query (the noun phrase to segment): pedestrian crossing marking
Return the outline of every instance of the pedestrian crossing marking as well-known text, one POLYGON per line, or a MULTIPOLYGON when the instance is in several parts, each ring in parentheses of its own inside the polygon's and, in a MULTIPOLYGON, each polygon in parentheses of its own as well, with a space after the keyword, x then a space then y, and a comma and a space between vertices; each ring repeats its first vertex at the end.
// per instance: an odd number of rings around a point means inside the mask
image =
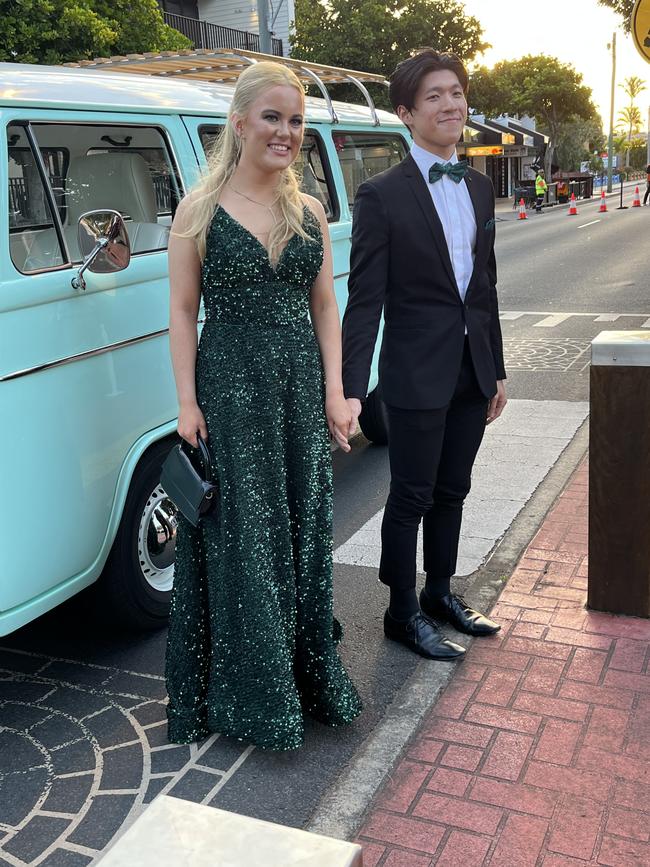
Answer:
POLYGON ((520 318, 526 314, 523 312, 512 311, 508 311, 500 314, 500 319, 505 320, 513 321, 520 318))
POLYGON ((621 322, 621 327, 628 328, 650 328, 650 319, 647 312, 643 313, 611 313, 567 311, 556 312, 552 314, 548 311, 526 311, 506 310, 500 311, 499 318, 505 322, 512 322, 521 320, 525 317, 541 317, 539 322, 532 323, 534 327, 554 328, 572 317, 588 318, 595 322, 614 322, 618 320, 625 320, 629 322, 630 319, 643 320, 643 324, 621 322))
POLYGON ((560 324, 570 317, 572 314, 562 313, 557 313, 551 315, 536 323, 535 323, 533 327, 544 327, 551 328, 560 324))

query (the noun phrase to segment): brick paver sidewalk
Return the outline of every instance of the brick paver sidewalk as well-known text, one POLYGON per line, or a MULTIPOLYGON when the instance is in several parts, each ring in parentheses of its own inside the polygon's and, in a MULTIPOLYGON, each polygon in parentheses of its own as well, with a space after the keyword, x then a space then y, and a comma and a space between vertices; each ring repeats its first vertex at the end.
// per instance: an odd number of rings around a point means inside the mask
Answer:
POLYGON ((476 640, 370 810, 358 837, 364 848, 364 867, 529 867, 575 867, 594 864, 626 867, 650 864, 650 621, 586 612, 587 540, 587 465, 586 460, 574 475, 523 556, 493 611, 504 627, 498 637, 476 640))

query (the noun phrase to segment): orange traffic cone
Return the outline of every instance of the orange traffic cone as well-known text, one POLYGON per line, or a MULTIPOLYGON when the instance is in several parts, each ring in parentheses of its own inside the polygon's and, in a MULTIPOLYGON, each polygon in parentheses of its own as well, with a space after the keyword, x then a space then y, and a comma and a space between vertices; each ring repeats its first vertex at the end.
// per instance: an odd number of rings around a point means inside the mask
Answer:
POLYGON ((526 220, 527 218, 525 204, 523 196, 519 203, 519 211, 518 220, 526 220))
POLYGON ((639 188, 638 185, 635 187, 635 191, 634 196, 632 207, 641 207, 639 188))
POLYGON ((576 202, 575 193, 571 193, 570 207, 567 215, 578 215, 578 212, 576 202))
POLYGON ((601 201, 599 209, 599 213, 603 213, 607 212, 607 208, 605 195, 605 191, 604 187, 601 191, 601 201))

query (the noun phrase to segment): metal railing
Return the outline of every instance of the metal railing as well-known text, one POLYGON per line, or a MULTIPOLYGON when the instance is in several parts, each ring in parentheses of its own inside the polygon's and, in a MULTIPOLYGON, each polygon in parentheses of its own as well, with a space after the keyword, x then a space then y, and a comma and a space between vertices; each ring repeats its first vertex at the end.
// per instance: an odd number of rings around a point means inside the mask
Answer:
POLYGON ((10 213, 19 214, 25 218, 28 213, 28 191, 24 178, 9 178, 9 209, 10 213))
MULTIPOLYGON (((218 25, 205 21, 163 11, 164 22, 180 32, 192 41, 194 48, 214 49, 219 48, 227 48, 260 52, 260 39, 259 34, 218 25)), ((277 56, 283 56, 283 47, 282 40, 274 37, 272 41, 272 53, 277 56)))

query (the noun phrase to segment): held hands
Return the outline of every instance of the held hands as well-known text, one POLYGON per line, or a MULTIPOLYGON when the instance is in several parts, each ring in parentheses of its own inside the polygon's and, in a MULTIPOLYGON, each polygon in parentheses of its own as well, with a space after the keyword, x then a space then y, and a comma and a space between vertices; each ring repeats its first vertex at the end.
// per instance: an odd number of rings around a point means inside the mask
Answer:
POLYGON ((351 448, 348 442, 349 437, 353 434, 356 429, 356 420, 349 405, 350 402, 345 400, 342 394, 334 396, 328 396, 326 399, 325 407, 328 426, 332 437, 344 452, 349 452, 351 448))
POLYGON ((362 405, 360 400, 356 398, 348 398, 346 402, 352 413, 352 421, 349 432, 349 436, 353 436, 357 432, 359 414, 360 416, 362 409, 362 405))
POLYGON ((507 403, 507 400, 504 381, 497 381, 497 393, 489 402, 487 414, 487 424, 489 424, 500 416, 507 403))
POLYGON ((177 430, 182 439, 186 441, 194 447, 198 447, 197 431, 205 441, 208 439, 208 434, 206 422, 198 404, 195 403, 190 405, 180 407, 178 421, 177 430))

